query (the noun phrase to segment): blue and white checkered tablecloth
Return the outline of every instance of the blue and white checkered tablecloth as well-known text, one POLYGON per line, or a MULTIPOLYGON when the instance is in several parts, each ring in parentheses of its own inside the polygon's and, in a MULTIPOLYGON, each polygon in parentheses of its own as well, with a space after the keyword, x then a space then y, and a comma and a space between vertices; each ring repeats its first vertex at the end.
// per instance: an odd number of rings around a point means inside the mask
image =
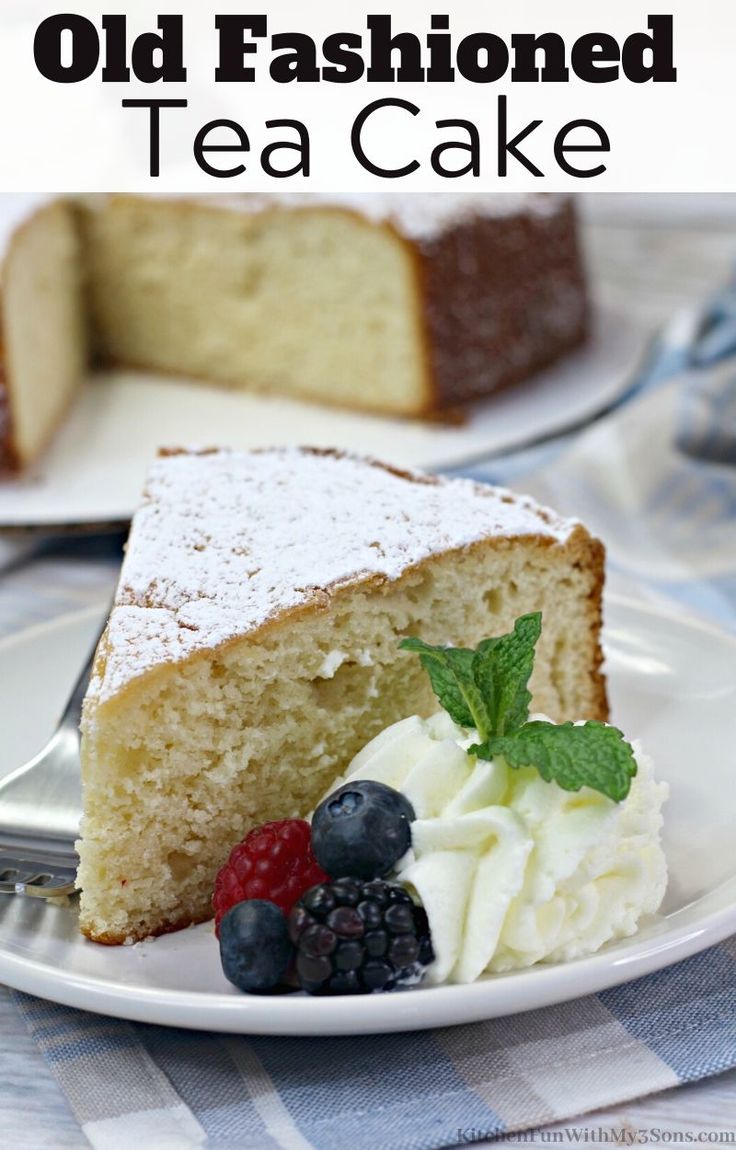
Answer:
MULTIPOLYGON (((429 1150, 533 1128, 736 1067, 736 937, 665 971, 581 1000, 509 1018, 431 1032, 374 1037, 316 1039, 248 1038, 189 1032, 106 1019, 16 994, 17 1003, 91 1144, 99 1150, 170 1148, 333 1150, 429 1150)), ((584 519, 607 542, 612 583, 650 599, 673 600, 715 618, 723 627, 736 630, 736 358, 736 291, 727 292, 701 312, 674 322, 628 401, 582 432, 472 469, 480 480, 512 484, 584 519)), ((0 630, 2 634, 109 594, 118 562, 115 545, 88 542, 44 546, 30 555, 0 549, 0 630)))

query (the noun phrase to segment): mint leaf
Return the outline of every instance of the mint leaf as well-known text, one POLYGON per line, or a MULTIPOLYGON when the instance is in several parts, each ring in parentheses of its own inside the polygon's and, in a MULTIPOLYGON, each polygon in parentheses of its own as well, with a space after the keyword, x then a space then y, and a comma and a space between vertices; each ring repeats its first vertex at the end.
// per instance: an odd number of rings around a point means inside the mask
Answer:
POLYGON ((585 785, 616 801, 621 801, 627 797, 637 766, 632 748, 618 729, 593 721, 577 726, 569 722, 558 725, 540 721, 526 723, 522 728, 506 736, 493 736, 480 745, 469 748, 469 752, 488 760, 501 755, 512 768, 534 767, 545 781, 553 781, 566 791, 578 791, 585 785))
POLYGON ((433 689, 443 707, 457 724, 465 728, 476 728, 482 741, 487 739, 493 730, 482 692, 474 677, 473 670, 476 652, 467 649, 428 645, 418 638, 411 637, 401 641, 400 648, 418 653, 423 667, 428 673, 433 689))
POLYGON ((631 747, 618 729, 593 721, 578 725, 569 722, 558 725, 542 721, 528 722, 531 695, 528 685, 533 669, 536 642, 540 638, 542 615, 538 612, 518 617, 511 633, 481 642, 476 650, 428 645, 414 636, 401 641, 400 648, 418 653, 440 703, 460 727, 476 729, 480 742, 468 748, 468 753, 487 760, 502 756, 511 768, 534 767, 544 780, 572 792, 587 786, 618 802, 626 798, 638 767, 631 747))
POLYGON ((503 735, 518 729, 528 718, 531 695, 527 685, 533 669, 536 642, 541 634, 541 612, 523 615, 516 620, 513 632, 500 637, 482 642, 477 649, 473 663, 474 679, 484 699, 490 716, 492 733, 503 735))

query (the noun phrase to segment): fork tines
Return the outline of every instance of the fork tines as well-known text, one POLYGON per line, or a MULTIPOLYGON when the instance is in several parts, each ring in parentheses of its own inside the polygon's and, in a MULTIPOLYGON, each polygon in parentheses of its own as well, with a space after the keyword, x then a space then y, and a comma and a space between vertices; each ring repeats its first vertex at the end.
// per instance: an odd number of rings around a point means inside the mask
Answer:
POLYGON ((17 894, 35 897, 52 898, 72 894, 76 889, 76 866, 49 861, 42 861, 37 858, 25 858, 20 855, 0 855, 0 893, 17 894))

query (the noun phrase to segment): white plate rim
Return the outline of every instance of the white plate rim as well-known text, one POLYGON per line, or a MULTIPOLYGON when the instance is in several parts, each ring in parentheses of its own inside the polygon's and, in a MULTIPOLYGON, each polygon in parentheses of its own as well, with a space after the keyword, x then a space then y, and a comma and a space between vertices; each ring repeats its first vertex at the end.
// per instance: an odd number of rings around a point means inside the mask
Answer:
MULTIPOLYGON (((585 958, 558 964, 543 964, 469 984, 420 988, 383 996, 352 997, 347 1011, 344 998, 313 998, 292 995, 258 996, 127 987, 114 980, 66 973, 41 962, 9 953, 0 943, 0 980, 17 990, 72 1007, 134 1021, 230 1033, 279 1036, 356 1035, 425 1029, 476 1022, 565 1002, 633 980, 694 955, 736 933, 736 874, 669 916, 667 928, 632 936, 585 958), (504 1002, 495 1003, 495 986, 504 987, 504 1002)), ((652 615, 697 630, 736 647, 736 636, 693 612, 671 608, 626 595, 609 594, 606 604, 652 615)), ((0 655, 31 638, 100 616, 100 606, 71 612, 49 622, 37 624, 0 641, 0 655)), ((186 930, 177 936, 185 942, 186 930)))

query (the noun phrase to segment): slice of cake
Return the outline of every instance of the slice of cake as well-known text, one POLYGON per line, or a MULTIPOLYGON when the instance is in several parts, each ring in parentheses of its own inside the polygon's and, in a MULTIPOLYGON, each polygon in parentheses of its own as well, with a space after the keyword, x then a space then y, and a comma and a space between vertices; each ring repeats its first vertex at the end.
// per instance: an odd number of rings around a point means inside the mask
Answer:
POLYGON ((562 519, 525 498, 463 480, 442 480, 335 453, 303 448, 247 453, 172 453, 157 460, 150 473, 142 507, 135 516, 116 600, 98 655, 84 711, 82 753, 84 812, 80 849, 81 929, 91 938, 108 944, 138 939, 209 918, 213 878, 231 848, 254 823, 308 813, 367 740, 406 714, 430 715, 437 705, 418 659, 397 648, 402 637, 419 633, 427 642, 473 646, 482 638, 507 631, 519 614, 542 609, 546 621, 531 684, 535 707, 555 719, 608 717, 599 643, 604 548, 577 522, 562 519))
POLYGON ((0 374, 0 471, 24 467, 42 451, 78 386, 87 363, 86 322, 90 323, 95 355, 99 361, 200 379, 236 389, 273 392, 335 405, 399 415, 428 415, 484 396, 523 379, 578 346, 587 334, 587 300, 573 200, 559 195, 442 194, 315 195, 311 194, 190 197, 90 196, 38 205, 38 198, 0 197, 0 267, 2 271, 0 374))

